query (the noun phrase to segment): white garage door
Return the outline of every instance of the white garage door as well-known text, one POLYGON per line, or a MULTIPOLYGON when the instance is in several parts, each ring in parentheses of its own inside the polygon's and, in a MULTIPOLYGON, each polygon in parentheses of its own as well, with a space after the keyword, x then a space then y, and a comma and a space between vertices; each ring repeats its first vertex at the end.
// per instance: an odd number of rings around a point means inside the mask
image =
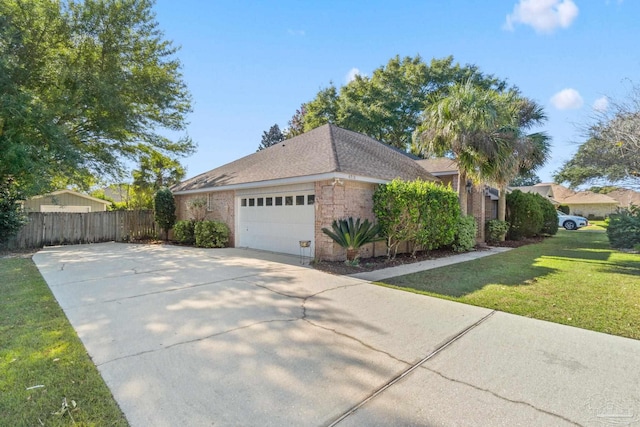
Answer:
POLYGON ((238 240, 235 246, 253 248, 297 255, 301 253, 300 241, 310 241, 312 245, 304 250, 304 255, 314 256, 314 249, 315 197, 312 184, 291 186, 263 188, 265 189, 238 192, 236 203, 238 215, 238 240))

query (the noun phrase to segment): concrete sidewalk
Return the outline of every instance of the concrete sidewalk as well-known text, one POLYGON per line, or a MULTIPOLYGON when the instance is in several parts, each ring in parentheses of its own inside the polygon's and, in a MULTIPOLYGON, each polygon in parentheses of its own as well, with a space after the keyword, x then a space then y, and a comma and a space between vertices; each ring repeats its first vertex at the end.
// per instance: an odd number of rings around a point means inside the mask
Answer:
POLYGON ((295 264, 295 257, 283 258, 289 264, 271 261, 268 254, 237 249, 211 250, 158 245, 106 244, 46 248, 33 258, 132 426, 289 426, 476 426, 638 425, 640 421, 640 342, 371 285, 360 279, 330 275, 295 264))
POLYGON ((356 278, 368 281, 379 281, 387 278, 396 277, 404 275, 437 268, 449 265, 458 264, 464 262, 489 256, 511 250, 511 248, 495 247, 491 247, 481 250, 463 253, 447 257, 428 260, 367 272, 358 273, 350 275, 350 277, 356 278))

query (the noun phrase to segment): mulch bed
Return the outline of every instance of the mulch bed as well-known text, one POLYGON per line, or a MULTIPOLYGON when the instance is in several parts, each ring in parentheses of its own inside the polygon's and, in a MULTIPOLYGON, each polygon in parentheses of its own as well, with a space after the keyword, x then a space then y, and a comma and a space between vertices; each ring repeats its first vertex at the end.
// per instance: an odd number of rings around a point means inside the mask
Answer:
MULTIPOLYGON (((436 250, 418 252, 414 258, 409 254, 398 254, 394 260, 390 260, 385 256, 363 259, 360 260, 360 264, 356 266, 349 265, 342 261, 324 261, 316 262, 312 264, 314 268, 329 273, 339 275, 348 275, 371 271, 429 260, 447 257, 458 254, 458 253, 450 249, 440 249, 436 250)), ((504 247, 515 248, 527 245, 541 242, 544 238, 541 237, 537 238, 532 238, 519 241, 508 241, 495 243, 491 246, 498 247, 504 247)), ((480 251, 490 249, 486 246, 476 246, 475 250, 480 251)))

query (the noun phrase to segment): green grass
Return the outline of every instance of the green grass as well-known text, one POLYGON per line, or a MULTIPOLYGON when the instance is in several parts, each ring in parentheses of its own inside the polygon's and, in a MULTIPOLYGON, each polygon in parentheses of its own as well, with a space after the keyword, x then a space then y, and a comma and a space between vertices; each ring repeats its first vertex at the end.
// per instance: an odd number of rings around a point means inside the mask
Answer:
POLYGON ((127 422, 81 342, 32 261, 24 258, 2 258, 0 265, 0 426, 128 426, 127 422), (60 411, 64 398, 72 410, 67 413, 53 414, 60 411), (72 400, 78 405, 73 409, 72 400))
POLYGON ((579 230, 586 231, 602 231, 606 230, 607 226, 607 221, 603 220, 589 220, 589 224, 588 226, 581 229, 579 230))
POLYGON ((520 315, 636 339, 640 339, 640 255, 611 250, 604 232, 570 232, 562 230, 554 237, 546 239, 542 243, 529 245, 503 253, 464 263, 384 280, 383 284, 415 292, 520 315))

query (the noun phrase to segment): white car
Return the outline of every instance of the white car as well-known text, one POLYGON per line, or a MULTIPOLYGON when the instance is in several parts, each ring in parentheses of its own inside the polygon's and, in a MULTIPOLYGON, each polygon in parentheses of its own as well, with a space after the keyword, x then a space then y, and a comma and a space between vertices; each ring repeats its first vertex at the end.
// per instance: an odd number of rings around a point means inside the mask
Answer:
POLYGON ((588 219, 581 216, 571 215, 566 214, 560 211, 557 211, 558 217, 558 225, 565 228, 567 230, 575 230, 584 227, 588 226, 588 219))

